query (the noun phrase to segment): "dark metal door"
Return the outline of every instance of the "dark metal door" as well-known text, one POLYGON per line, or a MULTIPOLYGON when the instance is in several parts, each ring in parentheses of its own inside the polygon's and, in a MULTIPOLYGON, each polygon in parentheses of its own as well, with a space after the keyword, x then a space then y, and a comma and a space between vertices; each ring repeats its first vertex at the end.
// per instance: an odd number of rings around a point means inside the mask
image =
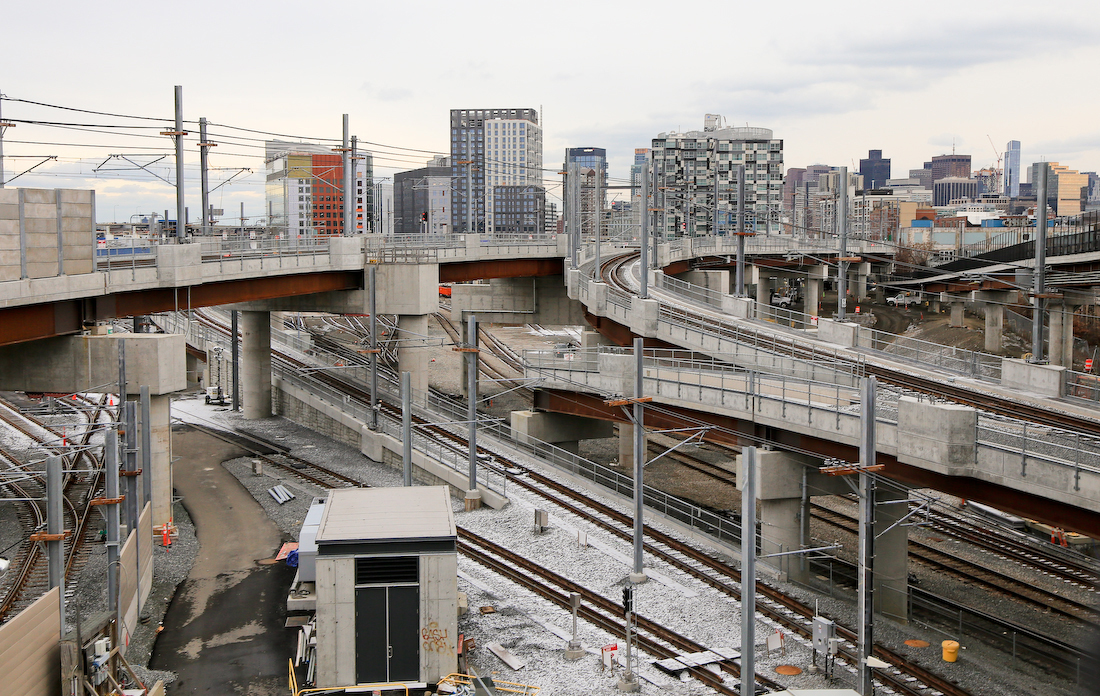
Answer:
POLYGON ((389 657, 389 681, 410 681, 415 682, 420 680, 420 666, 419 649, 420 645, 419 590, 419 586, 396 586, 388 588, 388 631, 390 652, 389 657))
POLYGON ((355 589, 356 597, 356 679, 358 683, 388 681, 387 598, 387 587, 361 587, 355 589))

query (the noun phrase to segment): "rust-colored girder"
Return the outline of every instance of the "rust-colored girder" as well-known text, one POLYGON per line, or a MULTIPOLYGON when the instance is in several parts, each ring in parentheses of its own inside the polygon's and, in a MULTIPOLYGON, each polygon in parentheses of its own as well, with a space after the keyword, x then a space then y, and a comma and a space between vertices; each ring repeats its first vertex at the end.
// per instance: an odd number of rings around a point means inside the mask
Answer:
POLYGON ((96 296, 87 298, 0 309, 0 345, 8 345, 79 332, 85 323, 160 312, 335 291, 363 288, 363 274, 360 270, 260 277, 242 280, 223 281, 179 288, 161 288, 96 296))
MULTIPOLYGON (((970 500, 978 501, 1019 516, 1033 519, 1100 539, 1100 512, 1076 507, 1061 501, 1047 498, 970 477, 949 476, 900 462, 893 456, 879 453, 875 462, 884 466, 883 474, 913 487, 933 489, 970 500)), ((699 411, 661 404, 658 408, 644 408, 644 422, 647 427, 657 429, 679 429, 697 426, 701 423, 717 427, 703 434, 703 440, 734 447, 754 444, 762 438, 776 444, 824 458, 835 458, 851 462, 858 461, 859 448, 834 441, 783 430, 746 420, 705 411, 699 411)), ((561 390, 540 389, 535 392, 534 406, 537 410, 569 414, 617 422, 627 422, 621 408, 608 406, 600 396, 561 390)))
POLYGON ((441 263, 439 267, 439 281, 443 283, 457 283, 496 278, 536 277, 564 275, 564 263, 562 258, 553 257, 549 258, 513 259, 467 261, 452 263, 441 263))

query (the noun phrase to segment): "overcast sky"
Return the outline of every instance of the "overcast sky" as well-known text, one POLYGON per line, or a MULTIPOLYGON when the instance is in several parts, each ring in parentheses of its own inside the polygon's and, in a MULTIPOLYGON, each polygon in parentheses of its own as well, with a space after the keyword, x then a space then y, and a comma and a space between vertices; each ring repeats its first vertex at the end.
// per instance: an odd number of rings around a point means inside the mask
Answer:
MULTIPOLYGON (((938 153, 972 154, 975 168, 992 165, 1008 139, 1023 143, 1023 165, 1045 158, 1085 172, 1100 170, 1100 4, 1093 0, 970 2, 609 2, 309 2, 15 2, 3 10, 1 91, 6 97, 101 112, 172 119, 174 84, 184 87, 185 119, 311 138, 340 138, 342 113, 350 114, 351 132, 376 149, 376 175, 391 176, 448 149, 448 109, 532 107, 542 109, 546 168, 555 173, 567 146, 606 147, 613 178, 625 178, 635 149, 662 131, 701 129, 704 113, 721 113, 731 124, 768 127, 785 141, 785 168, 818 163, 856 167, 869 148, 882 149, 898 178, 938 153)), ((37 163, 35 156, 59 156, 8 186, 96 188, 99 221, 125 221, 137 213, 175 208, 173 187, 132 168, 172 149, 153 123, 3 101, 3 120, 35 120, 69 124, 154 126, 142 129, 97 128, 105 133, 20 123, 5 134, 6 179, 37 163)), ((257 216, 264 212, 262 150, 225 139, 210 154, 213 167, 250 167, 254 172, 220 188, 212 195, 213 206, 257 216)), ((196 137, 188 138, 186 192, 193 221, 199 207, 196 137)), ((212 126, 211 133, 260 138, 264 135, 212 126)), ((212 187, 234 173, 229 169, 212 172, 212 187)), ((558 176, 548 172, 545 181, 556 199, 558 176)), ((153 169, 168 176, 171 156, 153 169)))

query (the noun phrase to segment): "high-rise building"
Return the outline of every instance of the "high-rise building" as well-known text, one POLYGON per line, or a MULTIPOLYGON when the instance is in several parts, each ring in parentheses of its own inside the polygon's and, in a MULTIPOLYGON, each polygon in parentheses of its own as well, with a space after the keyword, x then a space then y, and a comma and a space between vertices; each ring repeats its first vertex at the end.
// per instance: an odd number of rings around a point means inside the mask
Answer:
POLYGON ((308 236, 327 236, 364 233, 371 230, 373 218, 373 160, 370 152, 357 152, 354 163, 355 229, 345 231, 344 214, 344 176, 343 157, 326 146, 280 141, 267 141, 265 145, 267 172, 265 190, 270 228, 285 230, 288 238, 308 236))
POLYGON ((652 140, 652 152, 657 181, 658 207, 663 210, 657 225, 667 235, 691 235, 713 233, 713 211, 717 194, 719 233, 732 230, 732 213, 735 209, 738 186, 736 176, 738 165, 745 164, 745 207, 749 221, 757 232, 780 230, 778 215, 782 201, 784 175, 782 139, 774 139, 771 129, 750 127, 720 127, 720 118, 708 116, 704 131, 662 133, 652 140))
POLYGON ((576 171, 581 175, 584 182, 580 200, 580 220, 582 235, 595 234, 595 224, 599 213, 607 208, 606 201, 607 170, 606 150, 602 148, 566 148, 563 171, 576 171))
POLYGON ((932 183, 947 177, 963 178, 967 179, 971 177, 972 163, 970 155, 962 155, 952 154, 946 155, 934 156, 931 161, 932 183))
POLYGON ((923 167, 919 169, 910 169, 908 178, 916 179, 921 187, 931 191, 933 182, 932 167, 932 162, 923 162, 923 167))
POLYGON ((795 210, 795 197, 796 193, 803 184, 806 178, 807 170, 804 168, 788 168, 784 182, 783 195, 783 211, 789 213, 795 210))
POLYGON ((933 206, 947 206, 954 200, 966 199, 971 200, 977 199, 982 190, 982 184, 976 179, 952 176, 943 178, 933 183, 933 206))
POLYGON ((394 174, 394 234, 448 234, 450 227, 451 170, 448 157, 442 156, 429 161, 426 167, 394 174))
POLYGON ((1059 216, 1067 216, 1076 215, 1082 212, 1082 192, 1089 187, 1089 177, 1087 173, 1080 173, 1056 162, 1047 162, 1031 164, 1031 180, 1037 196, 1038 190, 1040 169, 1044 164, 1049 167, 1047 187, 1047 197, 1048 203, 1059 216))
POLYGON ((863 175, 865 188, 871 190, 883 188, 887 180, 891 179, 891 159, 882 157, 882 150, 869 150, 868 158, 860 159, 859 173, 863 175))
MULTIPOLYGON (((460 233, 467 230, 468 214, 472 231, 496 231, 496 213, 486 216, 486 211, 496 211, 495 199, 498 187, 521 187, 534 196, 534 200, 545 200, 542 173, 543 158, 542 133, 537 110, 526 108, 510 109, 455 109, 450 111, 451 146, 450 150, 452 185, 450 217, 453 232, 460 233), (467 167, 471 167, 470 176, 471 200, 467 200, 467 167)), ((516 201, 516 191, 502 192, 512 206, 516 201)), ((541 221, 545 214, 540 207, 535 218, 541 221)), ((501 225, 507 220, 501 207, 501 225)))
POLYGON ((1004 181, 1003 192, 1005 196, 1012 198, 1018 197, 1020 195, 1021 147, 1020 141, 1012 140, 1007 143, 1004 155, 1004 181))

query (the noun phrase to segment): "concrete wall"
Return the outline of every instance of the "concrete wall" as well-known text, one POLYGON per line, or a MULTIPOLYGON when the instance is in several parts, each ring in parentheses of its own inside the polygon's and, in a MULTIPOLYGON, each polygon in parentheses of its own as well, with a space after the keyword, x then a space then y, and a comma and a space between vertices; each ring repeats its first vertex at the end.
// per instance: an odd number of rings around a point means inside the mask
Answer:
POLYGON ((1006 358, 1002 362, 1002 371, 1001 386, 1006 389, 1017 390, 1054 398, 1063 396, 1065 388, 1065 368, 1061 366, 1032 364, 1023 360, 1006 358))
POLYGON ((94 191, 59 189, 0 189, 0 281, 10 280, 46 278, 64 274, 91 273, 94 269, 95 232, 94 211, 94 191))
POLYGON ((60 588, 55 588, 44 595, 5 624, 0 629, 0 677, 3 681, 3 693, 23 696, 61 696, 60 676, 61 668, 59 643, 60 637, 60 588))
MULTIPOLYGON (((355 668, 356 641, 355 628, 355 557, 322 557, 317 558, 317 687, 354 685, 356 681, 355 668)), ((421 681, 433 683, 457 669, 457 554, 425 554, 420 556, 420 671, 421 681)))
POLYGON ((98 391, 115 391, 118 378, 118 342, 125 339, 127 394, 139 394, 141 386, 148 386, 152 395, 160 395, 186 389, 185 336, 173 334, 113 334, 99 335, 66 336, 46 339, 27 344, 0 347, 0 390, 72 393, 89 390, 98 391))
MULTIPOLYGON (((273 379, 273 390, 276 413, 359 450, 370 459, 398 470, 403 469, 403 445, 400 439, 381 432, 373 431, 363 422, 296 386, 284 382, 277 377, 273 379)), ((417 483, 425 485, 449 485, 453 495, 464 495, 469 477, 413 449, 413 478, 417 483)), ((492 491, 481 489, 483 503, 498 510, 508 503, 508 498, 492 491)))

